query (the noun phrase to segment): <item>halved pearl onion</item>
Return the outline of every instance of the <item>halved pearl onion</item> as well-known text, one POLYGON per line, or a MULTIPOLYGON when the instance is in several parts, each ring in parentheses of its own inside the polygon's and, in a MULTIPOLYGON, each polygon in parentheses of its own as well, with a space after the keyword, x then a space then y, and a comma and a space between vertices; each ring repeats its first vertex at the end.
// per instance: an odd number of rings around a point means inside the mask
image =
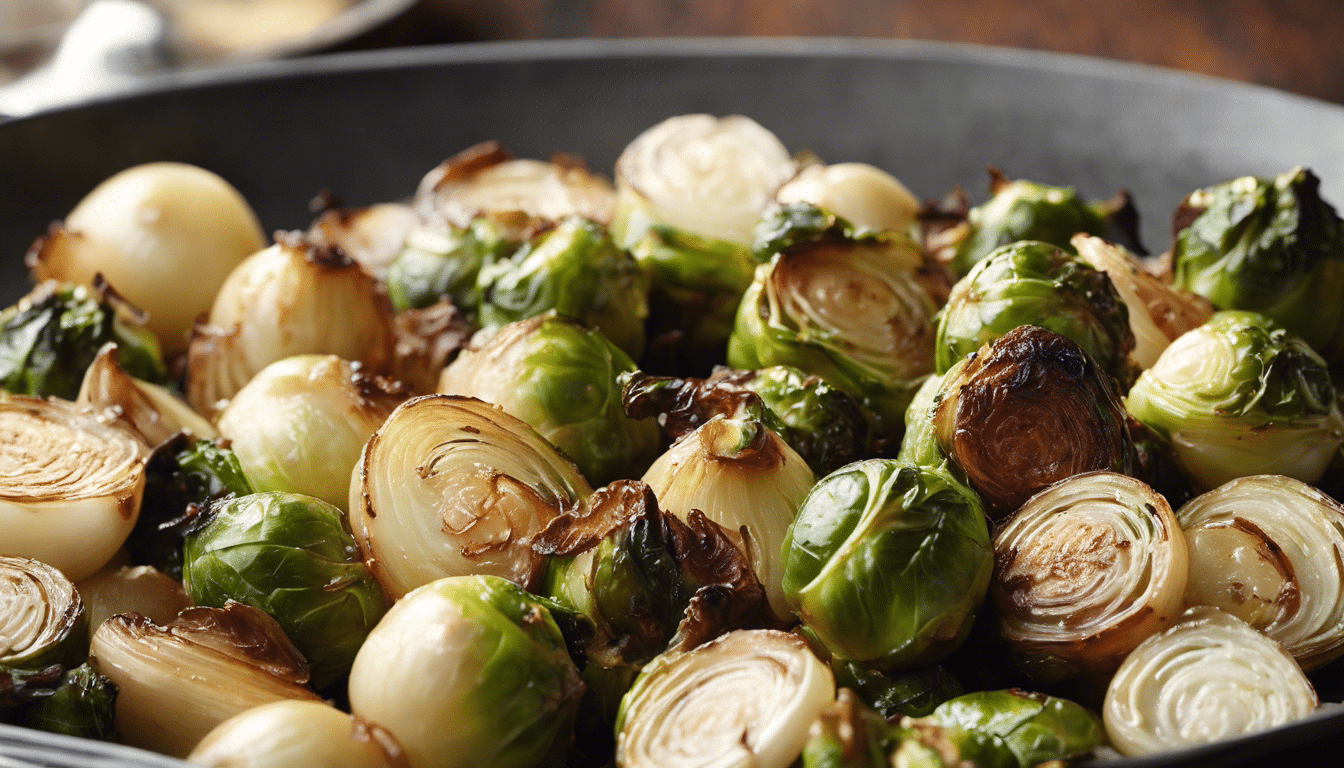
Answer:
POLYGON ((813 655, 802 637, 771 630, 738 630, 687 653, 662 655, 648 665, 623 701, 618 724, 616 763, 620 768, 736 768, 786 768, 799 756, 811 724, 835 696, 832 672, 813 655))
POLYGON ((991 594, 1004 638, 1036 677, 1049 680, 1114 669, 1136 645, 1173 622, 1182 609, 1188 570, 1187 548, 1174 514, 1163 497, 1138 480, 1114 473, 1094 472, 1063 480, 1031 498, 994 536, 996 565, 991 594))
POLYGON ((881 230, 903 231, 913 222, 921 204, 911 191, 895 177, 880 168, 864 163, 851 162, 828 165, 808 165, 777 191, 775 198, 778 203, 809 202, 842 217, 859 226, 881 230))
POLYGON ((89 407, 58 400, 12 396, 0 398, 0 531, 0 554, 37 559, 59 569, 71 580, 78 580, 97 572, 123 544, 136 522, 145 481, 144 466, 147 448, 131 431, 103 423, 89 407))
POLYGON ((1313 487, 1285 476, 1262 475, 1236 479, 1187 503, 1176 513, 1190 546, 1191 578, 1186 590, 1187 604, 1214 606, 1239 617, 1282 644, 1304 669, 1312 670, 1344 654, 1344 507, 1313 487))
POLYGON ((254 707, 225 721, 209 732, 195 747, 187 758, 192 764, 214 768, 287 768, 300 765, 310 768, 394 768, 403 764, 404 756, 394 738, 383 729, 360 720, 324 702, 285 700, 254 707))
POLYGON ((1103 720, 1112 744, 1127 757, 1198 745, 1272 728, 1309 715, 1318 705, 1316 694, 1300 668, 1280 645, 1239 619, 1212 607, 1193 607, 1172 627, 1147 639, 1128 656, 1111 681, 1104 701, 1103 720))
POLYGON ((85 610, 81 597, 71 582, 52 566, 31 559, 0 556, 0 668, 40 669, 51 664, 72 662, 83 656, 87 635, 85 610))

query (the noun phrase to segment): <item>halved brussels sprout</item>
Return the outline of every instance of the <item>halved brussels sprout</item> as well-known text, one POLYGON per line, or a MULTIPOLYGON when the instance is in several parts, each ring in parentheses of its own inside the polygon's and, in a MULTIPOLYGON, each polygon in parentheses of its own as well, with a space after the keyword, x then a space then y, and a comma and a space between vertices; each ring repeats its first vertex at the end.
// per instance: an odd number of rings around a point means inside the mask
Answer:
POLYGON ((513 255, 482 268, 478 277, 480 326, 496 328, 554 310, 600 329, 605 336, 636 360, 644 349, 643 323, 648 314, 648 283, 643 271, 631 255, 616 245, 600 224, 582 218, 568 218, 529 241, 513 255))
POLYGON ((130 306, 100 280, 91 288, 48 281, 40 284, 16 304, 0 313, 0 389, 17 395, 52 396, 68 400, 76 400, 86 371, 107 342, 116 342, 120 348, 119 360, 128 373, 141 380, 158 383, 166 382, 167 377, 158 342, 152 333, 143 327, 146 319, 143 312, 130 306))
POLYGON ((83 602, 73 583, 53 567, 32 559, 0 556, 0 667, 25 670, 39 670, 57 663, 70 668, 82 663, 87 653, 88 621, 83 602))
POLYGON ((350 677, 349 696, 354 716, 386 728, 401 744, 413 768, 449 768, 455 766, 487 768, 525 768, 561 765, 583 687, 559 630, 546 607, 516 585, 490 575, 442 578, 402 596, 368 637, 357 656, 350 677))
POLYGON ((1015 757, 1020 766, 1026 767, 1050 764, 1054 761, 1065 762, 1088 753, 1106 742, 1101 722, 1083 706, 1062 698, 1019 690, 1000 690, 969 693, 944 703, 922 721, 998 737, 1015 757))
POLYGON ((49 691, 45 690, 34 696, 32 701, 20 711, 17 721, 25 727, 49 732, 105 741, 119 740, 115 719, 115 703, 118 691, 109 678, 99 673, 86 663, 64 673, 58 685, 49 691))
POLYGON ((254 490, 232 451, 211 440, 193 440, 184 434, 155 447, 146 465, 146 483, 141 512, 126 542, 126 548, 134 562, 150 564, 177 579, 181 579, 183 538, 195 517, 212 502, 230 497, 251 494, 254 490))
POLYGON ((348 503, 350 475, 367 440, 395 408, 409 396, 402 385, 365 373, 362 368, 333 355, 298 355, 269 364, 236 393, 218 418, 218 426, 250 482, 259 490, 301 493, 342 508, 348 503))
POLYGON ((120 348, 115 342, 108 342, 99 351, 93 362, 86 370, 76 402, 87 404, 104 413, 114 414, 141 436, 147 445, 156 446, 168 440, 179 432, 185 431, 198 438, 207 439, 219 437, 215 426, 198 414, 180 397, 165 387, 136 379, 126 372, 119 362, 120 348))
POLYGON ((1106 730, 1114 747, 1126 756, 1145 755, 1204 744, 1272 728, 1307 716, 1318 707, 1317 695, 1303 672, 1279 644, 1237 618, 1212 607, 1191 607, 1173 627, 1149 638, 1129 655, 1111 680, 1106 693, 1103 714, 1106 730))
POLYGON ((530 427, 497 407, 473 398, 431 394, 408 401, 394 411, 366 445, 353 474, 350 491, 350 521, 362 555, 391 598, 445 576, 484 573, 505 577, 528 588, 540 577, 546 558, 532 550, 532 540, 553 518, 579 509, 593 492, 576 467, 530 427))
POLYGON ((193 748, 187 760, 194 765, 212 768, 289 768, 300 764, 308 768, 396 768, 407 765, 405 755, 393 736, 378 725, 359 720, 329 704, 309 701, 286 700, 260 705, 230 718, 213 729, 193 748))
POLYGON ((1243 177, 1190 193, 1174 214, 1173 270, 1176 284, 1206 298, 1220 310, 1249 310, 1261 313, 1300 337, 1318 351, 1334 351, 1344 314, 1344 223, 1319 195, 1319 179, 1310 171, 1299 166, 1272 178, 1243 177))
POLYGON ((1128 395, 1128 411, 1170 443, 1175 459, 1200 487, 1213 488, 1237 477, 1259 474, 1282 474, 1310 483, 1319 479, 1344 440, 1344 424, 1325 362, 1300 338, 1268 318, 1252 312, 1228 311, 1215 314, 1207 323, 1181 336, 1164 351, 1155 365, 1140 376, 1128 395))
POLYGON ((1020 326, 1035 325, 1068 337, 1081 346, 1085 352, 1124 387, 1134 379, 1134 365, 1130 358, 1135 342, 1126 307, 1107 275, 1048 242, 1016 242, 990 252, 966 277, 955 285, 939 319, 936 338, 937 372, 946 373, 954 363, 1020 326))
POLYGON ((78 580, 96 572, 117 552, 135 526, 145 485, 145 457, 148 450, 135 434, 116 423, 105 424, 91 408, 59 400, 0 395, 0 434, 5 435, 0 460, 0 555, 34 558, 57 568, 70 580, 78 580))
POLYGON ((1060 480, 1085 472, 1104 470, 1131 473, 1134 459, 1132 441, 1127 428, 1127 415, 1110 376, 1103 372, 1079 345, 1063 336, 1035 326, 1021 326, 959 363, 944 378, 934 407, 933 427, 939 446, 980 495, 990 516, 998 520, 1013 511, 1034 494, 1060 480))
POLYGON ((790 608, 804 622, 805 632, 818 639, 836 658, 882 669, 906 669, 935 662, 953 652, 966 637, 987 590, 994 563, 987 522, 976 494, 944 472, 880 458, 853 464, 819 481, 803 502, 785 540, 783 589, 790 608))
POLYGON ((670 646, 686 650, 742 626, 767 626, 775 624, 763 587, 729 532, 693 509, 685 522, 661 510, 651 489, 641 482, 620 481, 595 492, 582 514, 557 517, 538 537, 533 547, 550 557, 548 572, 541 593, 586 616, 594 624, 595 634, 584 646, 586 658, 605 667, 643 664, 670 646))
POLYGON ((801 502, 816 479, 802 458, 758 420, 714 417, 690 434, 676 443, 652 465, 642 480, 653 489, 662 508, 686 521, 692 510, 701 510, 709 519, 727 529, 734 543, 745 553, 768 596, 771 607, 780 618, 790 615, 781 584, 784 572, 781 547, 801 502))
POLYGON ((273 362, 300 354, 331 354, 364 364, 370 373, 384 373, 394 357, 393 311, 384 287, 341 251, 318 246, 295 234, 281 234, 276 244, 245 259, 229 276, 216 296, 206 322, 196 324, 188 354, 187 398, 198 412, 211 417, 261 370, 273 362))
POLYGON ((1088 673, 1105 673, 1115 669, 1132 649, 1176 620, 1182 609, 1190 561, 1178 521, 1164 498, 1139 481, 1115 473, 1097 472, 1069 478, 1036 495, 994 533, 995 572, 990 591, 1001 633, 1027 672, 1039 680, 1054 681, 1088 673))
POLYGON ((906 407, 924 377, 933 371, 934 302, 915 277, 923 262, 919 249, 908 237, 894 233, 858 233, 847 223, 803 203, 781 208, 761 224, 759 257, 775 252, 758 270, 740 305, 728 349, 728 362, 739 369, 758 369, 775 365, 793 365, 860 399, 878 417, 878 433, 892 438, 900 434, 906 407))
POLYGON ((815 721, 811 724, 801 758, 801 768, 891 768, 889 756, 900 739, 898 729, 889 725, 882 715, 866 707, 853 690, 840 683, 835 701, 823 708, 815 721))
POLYGON ((1135 339, 1132 357, 1139 367, 1145 369, 1151 367, 1170 343, 1183 334, 1207 321, 1213 312, 1212 305, 1204 298, 1161 281, 1145 270, 1135 257, 1121 247, 1096 237, 1078 234, 1070 241, 1080 258, 1094 268, 1106 273, 1120 298, 1127 307, 1129 323, 1135 339))
POLYGON ((422 227, 412 231, 407 238, 404 247, 389 268, 386 280, 390 297, 395 310, 423 309, 447 297, 463 312, 473 315, 481 302, 476 282, 481 268, 511 255, 522 242, 513 239, 504 226, 494 220, 481 218, 474 220, 464 228, 449 227, 446 232, 422 227))
POLYGON ((505 223, 516 231, 572 216, 579 216, 603 223, 611 221, 614 198, 612 187, 605 179, 591 174, 572 156, 558 156, 551 162, 514 158, 496 141, 486 141, 468 148, 447 159, 423 178, 415 195, 414 206, 422 220, 465 228, 475 219, 483 217, 505 223))
POLYGON ((116 724, 126 744, 184 758, 198 741, 220 723, 255 706, 283 699, 321 700, 304 685, 309 675, 302 657, 272 618, 260 610, 233 602, 224 608, 195 607, 184 610, 173 622, 161 627, 134 613, 115 616, 103 623, 93 635, 89 663, 117 686, 116 724))
POLYGON ((659 451, 658 425, 651 419, 627 418, 618 377, 636 370, 634 362, 599 331, 551 312, 506 326, 462 353, 441 373, 439 392, 475 397, 494 403, 526 423, 577 463, 584 476, 597 485, 642 474, 659 451))
POLYGON ((807 739, 807 727, 836 696, 831 671, 812 654, 802 637, 771 630, 734 631, 690 652, 663 654, 646 667, 622 702, 617 724, 616 764, 625 768, 673 768, 705 765, 770 768, 787 768, 798 758, 807 739))
MULTIPOLYGON (((180 163, 156 162, 133 167, 111 176, 88 194, 50 234, 37 242, 28 257, 28 265, 39 280, 52 278, 92 286, 100 273, 149 315, 147 324, 166 354, 175 355, 185 350, 195 320, 209 305, 229 274, 243 259, 265 247, 265 237, 255 213, 237 190, 221 177, 202 168, 180 163)), ((132 371, 137 378, 148 378, 132 371)))
POLYGON ((1086 202, 1078 196, 1072 187, 1062 187, 1024 180, 1010 180, 996 168, 990 167, 990 201, 969 210, 965 225, 958 235, 952 251, 940 255, 956 275, 964 275, 997 248, 1022 240, 1038 240, 1069 249, 1069 239, 1079 232, 1095 235, 1106 235, 1105 206, 1086 202))
POLYGON ((944 667, 937 665, 900 671, 886 672, 870 669, 862 665, 833 658, 831 664, 838 688, 851 690, 865 704, 873 709, 889 722, 898 720, 901 716, 922 717, 930 714, 944 702, 964 694, 965 690, 958 678, 944 667))
POLYGON ((1185 504, 1177 512, 1190 552, 1190 577, 1185 593, 1187 605, 1212 605, 1240 618, 1277 641, 1309 672, 1344 654, 1344 565, 1336 553, 1344 553, 1344 507, 1318 490, 1288 477, 1263 475, 1236 479, 1185 504))
POLYGON ((387 609, 381 589, 364 563, 341 510, 316 498, 289 493, 269 492, 238 497, 213 504, 186 536, 183 577, 195 605, 222 607, 234 600, 270 613, 309 663, 313 686, 320 689, 347 673, 362 642, 387 609))

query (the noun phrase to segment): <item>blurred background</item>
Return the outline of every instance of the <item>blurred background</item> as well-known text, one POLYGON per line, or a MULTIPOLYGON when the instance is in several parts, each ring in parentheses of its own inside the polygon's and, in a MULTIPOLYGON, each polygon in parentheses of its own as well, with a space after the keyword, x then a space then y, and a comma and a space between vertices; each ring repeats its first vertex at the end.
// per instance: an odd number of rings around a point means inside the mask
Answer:
MULTIPOLYGON (((1275 87, 1344 104, 1344 47, 1337 42, 1344 27, 1344 2, 1325 0, 897 0, 0 0, 0 88, 48 66, 75 19, 103 12, 66 55, 67 71, 87 70, 74 80, 102 90, 118 85, 116 76, 318 52, 461 42, 589 37, 745 36, 833 36, 953 41, 1090 55, 1168 67, 1275 87), (153 9, 162 25, 129 21, 133 9, 153 9)), ((51 92, 51 83, 43 80, 40 91, 51 92)))

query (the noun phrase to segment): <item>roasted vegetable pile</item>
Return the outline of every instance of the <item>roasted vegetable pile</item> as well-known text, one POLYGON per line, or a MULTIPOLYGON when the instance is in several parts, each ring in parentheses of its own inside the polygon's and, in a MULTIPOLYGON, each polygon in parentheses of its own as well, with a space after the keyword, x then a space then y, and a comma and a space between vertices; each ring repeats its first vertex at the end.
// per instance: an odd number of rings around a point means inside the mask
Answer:
POLYGON ((209 170, 164 162, 129 169, 106 181, 36 242, 27 259, 37 285, 0 322, 0 721, 151 749, 207 766, 743 767, 1033 766, 1095 756, 1156 754, 1270 728, 1310 715, 1344 648, 1344 509, 1329 495, 1344 488, 1344 425, 1336 383, 1344 357, 1344 226, 1306 168, 1194 190, 1173 215, 1174 240, 1160 257, 1139 256, 1133 200, 1089 201, 1070 188, 991 173, 990 197, 974 208, 961 190, 925 204, 882 169, 795 154, 750 118, 683 115, 651 127, 626 147, 609 181, 571 157, 516 159, 494 141, 462 150, 428 173, 408 201, 323 210, 309 229, 265 237, 243 196, 209 170))

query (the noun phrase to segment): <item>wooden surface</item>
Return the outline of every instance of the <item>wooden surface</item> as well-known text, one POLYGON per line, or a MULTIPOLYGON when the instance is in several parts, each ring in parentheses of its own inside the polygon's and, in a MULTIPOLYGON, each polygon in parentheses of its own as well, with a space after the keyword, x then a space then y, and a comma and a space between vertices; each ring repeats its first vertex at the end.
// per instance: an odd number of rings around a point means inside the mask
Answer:
POLYGON ((348 47, 466 41, 580 37, 741 36, 843 36, 957 41, 1093 55, 1182 69, 1276 87, 1344 104, 1344 1, 1338 0, 805 0, 423 0, 408 16, 348 47))

